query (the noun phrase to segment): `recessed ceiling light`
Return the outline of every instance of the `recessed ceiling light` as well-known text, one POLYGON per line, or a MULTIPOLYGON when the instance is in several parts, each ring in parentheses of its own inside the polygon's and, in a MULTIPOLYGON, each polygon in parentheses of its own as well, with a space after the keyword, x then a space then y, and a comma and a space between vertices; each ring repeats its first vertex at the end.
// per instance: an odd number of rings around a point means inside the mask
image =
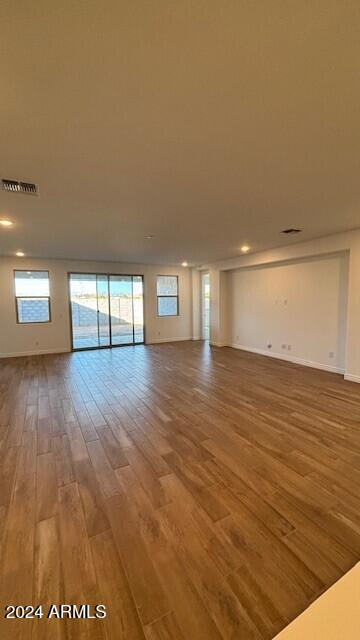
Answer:
POLYGON ((244 245, 241 247, 241 251, 244 253, 248 252, 250 249, 250 247, 246 245, 244 245))
POLYGON ((189 266, 188 265, 188 264, 185 260, 183 263, 182 261, 182 266, 185 267, 189 266))
POLYGON ((0 225, 2 225, 4 227, 8 227, 13 226, 13 222, 7 219, 2 219, 4 220, 0 220, 0 225))
POLYGON ((16 254, 17 257, 24 257, 25 255, 25 253, 21 251, 17 251, 16 254))
POLYGON ((154 239, 155 237, 155 235, 149 234, 151 235, 147 235, 146 234, 145 239, 150 240, 154 239))

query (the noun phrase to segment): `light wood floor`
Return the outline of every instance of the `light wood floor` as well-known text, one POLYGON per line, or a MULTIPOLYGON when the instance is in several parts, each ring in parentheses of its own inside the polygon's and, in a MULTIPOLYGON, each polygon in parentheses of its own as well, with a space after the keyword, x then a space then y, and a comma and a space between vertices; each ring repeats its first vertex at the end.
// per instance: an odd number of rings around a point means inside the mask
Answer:
POLYGON ((0 515, 1 551, 1 604, 103 603, 109 612, 105 620, 2 621, 1 638, 80 638, 142 640, 243 640, 271 638, 360 559, 360 387, 336 375, 226 348, 212 350, 200 343, 173 344, 4 360, 0 363, 1 487, 0 515))

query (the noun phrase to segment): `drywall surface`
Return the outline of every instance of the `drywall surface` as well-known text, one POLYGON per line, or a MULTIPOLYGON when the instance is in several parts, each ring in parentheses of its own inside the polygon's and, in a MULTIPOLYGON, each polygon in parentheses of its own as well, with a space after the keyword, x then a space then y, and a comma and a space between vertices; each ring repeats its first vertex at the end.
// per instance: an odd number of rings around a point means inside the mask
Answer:
POLYGON ((192 269, 192 325, 193 333, 192 338, 195 340, 199 340, 201 337, 201 279, 200 272, 195 269, 192 269))
POLYGON ((233 346, 288 359, 344 373, 345 365, 348 277, 348 254, 341 253, 332 256, 309 259, 271 266, 252 267, 228 272, 229 276, 228 290, 229 302, 229 343, 233 346))
POLYGON ((42 353, 65 352, 71 350, 68 281, 68 272, 127 274, 138 274, 144 276, 144 300, 145 334, 146 343, 161 342, 192 339, 193 330, 192 305, 192 280, 191 269, 185 268, 114 263, 33 259, 17 259, 2 257, 0 261, 0 353, 2 357, 42 353), (17 324, 14 291, 14 269, 37 270, 49 270, 50 280, 51 309, 52 321, 47 324, 17 324), (156 277, 158 274, 179 276, 179 317, 157 317, 156 277))
POLYGON ((210 344, 217 346, 224 346, 228 344, 228 324, 229 320, 228 315, 228 302, 229 296, 228 285, 229 275, 224 271, 215 270, 211 269, 209 272, 210 280, 210 344))
MULTIPOLYGON (((213 272, 213 282, 219 281, 220 277, 215 272, 225 272, 229 274, 231 271, 253 267, 273 266, 334 255, 335 254, 346 253, 349 261, 347 295, 347 307, 345 349, 345 379, 360 383, 360 297, 359 292, 360 280, 360 230, 355 230, 350 232, 335 234, 306 242, 295 242, 285 247, 239 256, 235 258, 202 265, 202 269, 207 269, 213 272)), ((211 323, 213 335, 219 335, 221 328, 220 323, 224 313, 216 307, 225 304, 225 308, 232 308, 231 290, 225 301, 219 295, 214 299, 211 309, 213 316, 211 323)), ((316 362, 316 354, 311 353, 309 357, 312 362, 316 362)), ((231 342, 231 331, 229 330, 227 344, 231 342)))

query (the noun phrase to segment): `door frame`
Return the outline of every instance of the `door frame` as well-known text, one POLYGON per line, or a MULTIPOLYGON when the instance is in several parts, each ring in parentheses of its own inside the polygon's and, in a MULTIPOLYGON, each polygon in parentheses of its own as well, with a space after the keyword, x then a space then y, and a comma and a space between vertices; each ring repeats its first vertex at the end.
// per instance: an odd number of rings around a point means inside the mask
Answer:
MULTIPOLYGON (((116 273, 108 273, 85 271, 87 272, 75 271, 67 271, 68 291, 68 300, 70 329, 71 352, 85 351, 89 351, 101 349, 109 349, 123 347, 142 345, 146 344, 145 313, 145 299, 144 274, 140 274, 136 273, 132 274, 116 273), (72 317, 71 294, 71 289, 70 287, 71 275, 84 275, 105 276, 108 278, 109 301, 109 333, 110 345, 102 345, 87 347, 74 347, 74 341, 72 317), (143 342, 136 342, 113 345, 112 343, 112 335, 110 309, 110 276, 124 276, 132 278, 132 307, 134 306, 133 293, 133 277, 137 277, 142 279, 143 289, 143 342)), ((99 321, 97 317, 98 331, 98 337, 99 335, 99 321)), ((133 323, 133 337, 134 335, 134 321, 133 323)))
MULTIPOLYGON (((205 321, 204 323, 205 315, 205 277, 209 277, 209 287, 210 285, 210 276, 209 271, 204 271, 200 273, 201 283, 200 289, 201 291, 201 339, 206 342, 210 342, 210 307, 209 305, 208 318, 208 338, 205 337, 205 321)), ((210 297, 211 295, 211 289, 210 291, 210 297)), ((209 303, 210 305, 210 298, 209 303)))

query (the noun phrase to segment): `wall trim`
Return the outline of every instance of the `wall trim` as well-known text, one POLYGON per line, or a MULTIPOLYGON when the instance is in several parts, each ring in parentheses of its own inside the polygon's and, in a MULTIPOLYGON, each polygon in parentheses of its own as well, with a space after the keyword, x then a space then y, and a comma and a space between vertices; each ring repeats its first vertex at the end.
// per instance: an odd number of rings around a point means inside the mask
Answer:
MULTIPOLYGON (((352 374, 347 374, 343 368, 336 367, 296 357, 278 353, 260 349, 247 347, 233 342, 229 347, 236 349, 290 362, 297 364, 344 375, 344 380, 360 384, 360 376, 352 374)), ((71 353, 71 349, 47 349, 40 350, 6 353, 0 353, 0 359, 41 355, 71 353)), ((157 338, 145 344, 169 343, 183 341, 199 340, 201 338, 181 337, 173 338, 157 338)), ((224 343, 216 342, 210 342, 211 346, 221 347, 228 346, 224 343)))
MULTIPOLYGON (((265 356, 290 362, 304 366, 341 374, 345 374, 345 369, 338 367, 300 358, 292 355, 292 356, 287 355, 256 348, 252 348, 242 345, 233 342, 230 346, 233 348, 265 356)), ((360 382, 360 376, 358 381, 360 382)))
POLYGON ((154 338, 146 341, 146 345, 148 345, 160 343, 168 343, 180 341, 191 341, 193 340, 192 336, 188 336, 190 337, 178 337, 158 338, 154 338))
POLYGON ((360 384, 360 376, 352 374, 349 374, 345 373, 344 378, 347 381, 358 383, 360 384))
MULTIPOLYGON (((71 349, 64 349, 54 348, 56 349, 33 350, 29 351, 6 353, 0 353, 0 359, 6 358, 19 357, 31 356, 51 354, 72 353, 71 349)), ((180 341, 191 341, 195 338, 189 337, 175 337, 173 338, 159 338, 148 341, 144 344, 149 345, 159 343, 168 343, 180 341)))
POLYGON ((0 359, 5 358, 19 357, 30 356, 42 355, 51 354, 56 354, 69 353, 72 351, 69 349, 64 349, 54 348, 56 349, 35 350, 19 352, 5 353, 0 353, 0 359))

